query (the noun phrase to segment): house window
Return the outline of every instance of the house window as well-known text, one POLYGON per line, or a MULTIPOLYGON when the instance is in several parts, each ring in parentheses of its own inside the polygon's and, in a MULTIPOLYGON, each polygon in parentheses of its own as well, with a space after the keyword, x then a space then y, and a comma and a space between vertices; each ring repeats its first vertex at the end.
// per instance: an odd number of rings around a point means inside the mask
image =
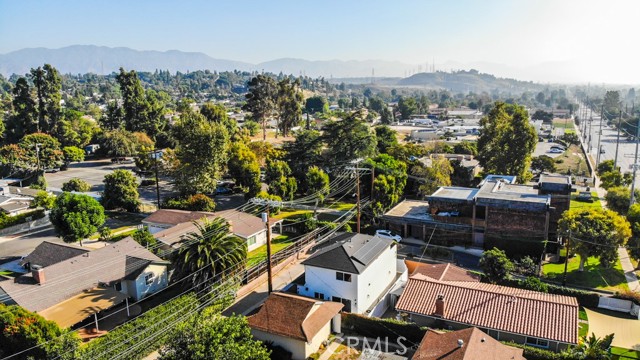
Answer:
POLYGON ((335 302, 339 302, 343 304, 344 304, 344 306, 343 310, 347 312, 351 312, 351 300, 338 297, 334 296, 332 296, 332 301, 335 302))
POLYGON ((255 244, 256 242, 256 237, 255 235, 250 237, 247 240, 247 245, 250 246, 255 244))
POLYGON ((336 280, 348 282, 351 282, 352 275, 348 273, 336 272, 336 280))
POLYGON ((314 298, 322 300, 326 299, 325 298, 324 294, 316 292, 314 292, 314 298))
POLYGON ((532 337, 527 337, 526 340, 526 344, 529 345, 537 347, 546 348, 550 347, 549 346, 549 344, 547 340, 540 339, 532 337))
POLYGON ((122 291, 122 283, 120 282, 116 282, 118 283, 115 283, 114 287, 116 291, 122 291))
POLYGON ((145 275, 145 284, 148 285, 152 284, 154 281, 154 274, 152 273, 150 273, 145 275))

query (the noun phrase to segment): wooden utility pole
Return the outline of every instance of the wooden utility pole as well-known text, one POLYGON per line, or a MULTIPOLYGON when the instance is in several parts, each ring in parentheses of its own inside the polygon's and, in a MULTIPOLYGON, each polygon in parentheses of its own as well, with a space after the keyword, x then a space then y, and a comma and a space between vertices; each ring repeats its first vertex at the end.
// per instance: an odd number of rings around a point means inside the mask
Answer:
POLYGON ((371 186, 370 197, 370 201, 374 200, 373 199, 374 190, 375 172, 375 168, 376 167, 372 166, 371 171, 371 186))
POLYGON ((566 286, 566 281, 568 264, 569 254, 569 249, 571 237, 571 233, 569 230, 569 234, 565 247, 565 256, 564 273, 563 277, 562 286, 566 286))
POLYGON ((596 167, 600 164, 601 147, 602 125, 602 123, 604 119, 604 105, 601 105, 601 112, 600 119, 599 132, 597 150, 597 154, 596 167))
POLYGON ((157 208, 160 209, 161 208, 160 195, 158 171, 158 162, 159 152, 155 151, 157 152, 154 152, 155 164, 155 178, 156 186, 157 204, 157 208))
POLYGON ((360 234, 360 219, 361 215, 360 200, 360 178, 359 167, 358 169, 359 164, 357 162, 356 165, 355 169, 356 181, 356 185, 357 207, 357 213, 356 217, 357 219, 356 228, 356 232, 360 234))
POLYGON ((636 144, 634 160, 633 165, 632 163, 633 169, 633 173, 631 186, 631 190, 630 205, 628 206, 632 206, 635 202, 635 193, 634 195, 635 190, 636 174, 638 166, 638 156, 640 140, 640 117, 639 117, 637 122, 636 131, 636 144))
POLYGON ((267 204, 265 213, 263 213, 263 221, 266 225, 267 235, 267 262, 268 284, 268 295, 273 291, 272 274, 272 264, 271 241, 271 228, 270 224, 269 205, 267 204))
POLYGON ((617 169, 617 164, 619 148, 620 138, 621 125, 622 113, 622 109, 620 105, 619 115, 618 128, 617 135, 616 146, 614 162, 614 170, 617 169))

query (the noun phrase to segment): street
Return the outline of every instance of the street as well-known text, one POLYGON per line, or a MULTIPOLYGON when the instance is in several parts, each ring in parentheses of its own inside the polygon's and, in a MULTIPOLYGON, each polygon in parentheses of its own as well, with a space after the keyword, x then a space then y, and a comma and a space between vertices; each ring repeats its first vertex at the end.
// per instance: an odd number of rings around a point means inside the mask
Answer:
POLYGON ((0 263, 9 258, 28 255, 37 246, 44 241, 64 243, 61 239, 56 236, 52 226, 43 228, 37 229, 30 233, 13 236, 0 237, 0 263))
MULTIPOLYGON (((600 154, 600 162, 607 160, 615 160, 616 152, 616 144, 618 137, 618 131, 613 127, 607 125, 605 121, 601 122, 601 117, 593 111, 593 120, 586 122, 587 131, 585 133, 587 137, 584 142, 589 146, 589 152, 595 163, 598 159, 598 143, 605 152, 600 154), (602 134, 599 140, 598 132, 602 124, 602 134)), ((636 145, 635 141, 628 140, 629 135, 622 131, 620 131, 617 161, 617 166, 621 167, 622 173, 632 172, 631 166, 634 162, 635 150, 636 145)), ((636 180, 636 189, 640 184, 640 175, 636 180)), ((579 109, 578 114, 581 113, 579 109)))

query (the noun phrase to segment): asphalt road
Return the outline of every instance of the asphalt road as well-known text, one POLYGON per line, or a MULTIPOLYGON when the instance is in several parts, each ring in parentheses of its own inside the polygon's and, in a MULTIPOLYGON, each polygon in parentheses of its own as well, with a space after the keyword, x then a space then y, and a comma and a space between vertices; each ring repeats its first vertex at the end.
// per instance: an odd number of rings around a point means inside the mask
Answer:
MULTIPOLYGON (((609 160, 615 160, 616 152, 616 145, 618 138, 618 130, 607 125, 606 121, 602 121, 599 115, 594 112, 592 122, 587 121, 587 129, 586 134, 591 134, 591 138, 587 137, 586 144, 590 144, 590 153, 595 161, 598 157, 598 140, 604 151, 600 156, 600 161, 609 160), (602 123, 602 134, 599 140, 598 133, 602 123)), ((623 173, 632 171, 631 165, 634 163, 635 148, 636 142, 628 140, 628 135, 622 131, 620 132, 617 162, 617 166, 620 166, 623 173)), ((636 180, 636 188, 640 187, 640 172, 636 180)))
POLYGON ((17 236, 0 237, 0 264, 4 258, 5 259, 17 256, 23 256, 27 255, 41 243, 46 240, 47 241, 63 243, 61 239, 55 236, 55 233, 52 227, 48 227, 35 230, 34 232, 17 236))

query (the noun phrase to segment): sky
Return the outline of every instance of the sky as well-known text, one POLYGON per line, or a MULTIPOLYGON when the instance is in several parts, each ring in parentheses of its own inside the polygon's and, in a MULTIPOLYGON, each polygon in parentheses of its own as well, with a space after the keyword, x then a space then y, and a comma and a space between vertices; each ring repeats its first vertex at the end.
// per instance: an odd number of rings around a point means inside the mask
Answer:
POLYGON ((286 57, 313 60, 391 60, 414 64, 436 63, 443 67, 482 67, 515 74, 522 78, 539 79, 574 74, 586 82, 640 83, 640 72, 637 67, 640 48, 638 44, 640 0, 460 0, 436 1, 386 0, 260 1, 240 0, 228 1, 108 0, 24 1, 0 0, 0 54, 31 47, 58 48, 71 45, 123 46, 139 50, 174 50, 202 52, 213 57, 255 63, 286 57))

